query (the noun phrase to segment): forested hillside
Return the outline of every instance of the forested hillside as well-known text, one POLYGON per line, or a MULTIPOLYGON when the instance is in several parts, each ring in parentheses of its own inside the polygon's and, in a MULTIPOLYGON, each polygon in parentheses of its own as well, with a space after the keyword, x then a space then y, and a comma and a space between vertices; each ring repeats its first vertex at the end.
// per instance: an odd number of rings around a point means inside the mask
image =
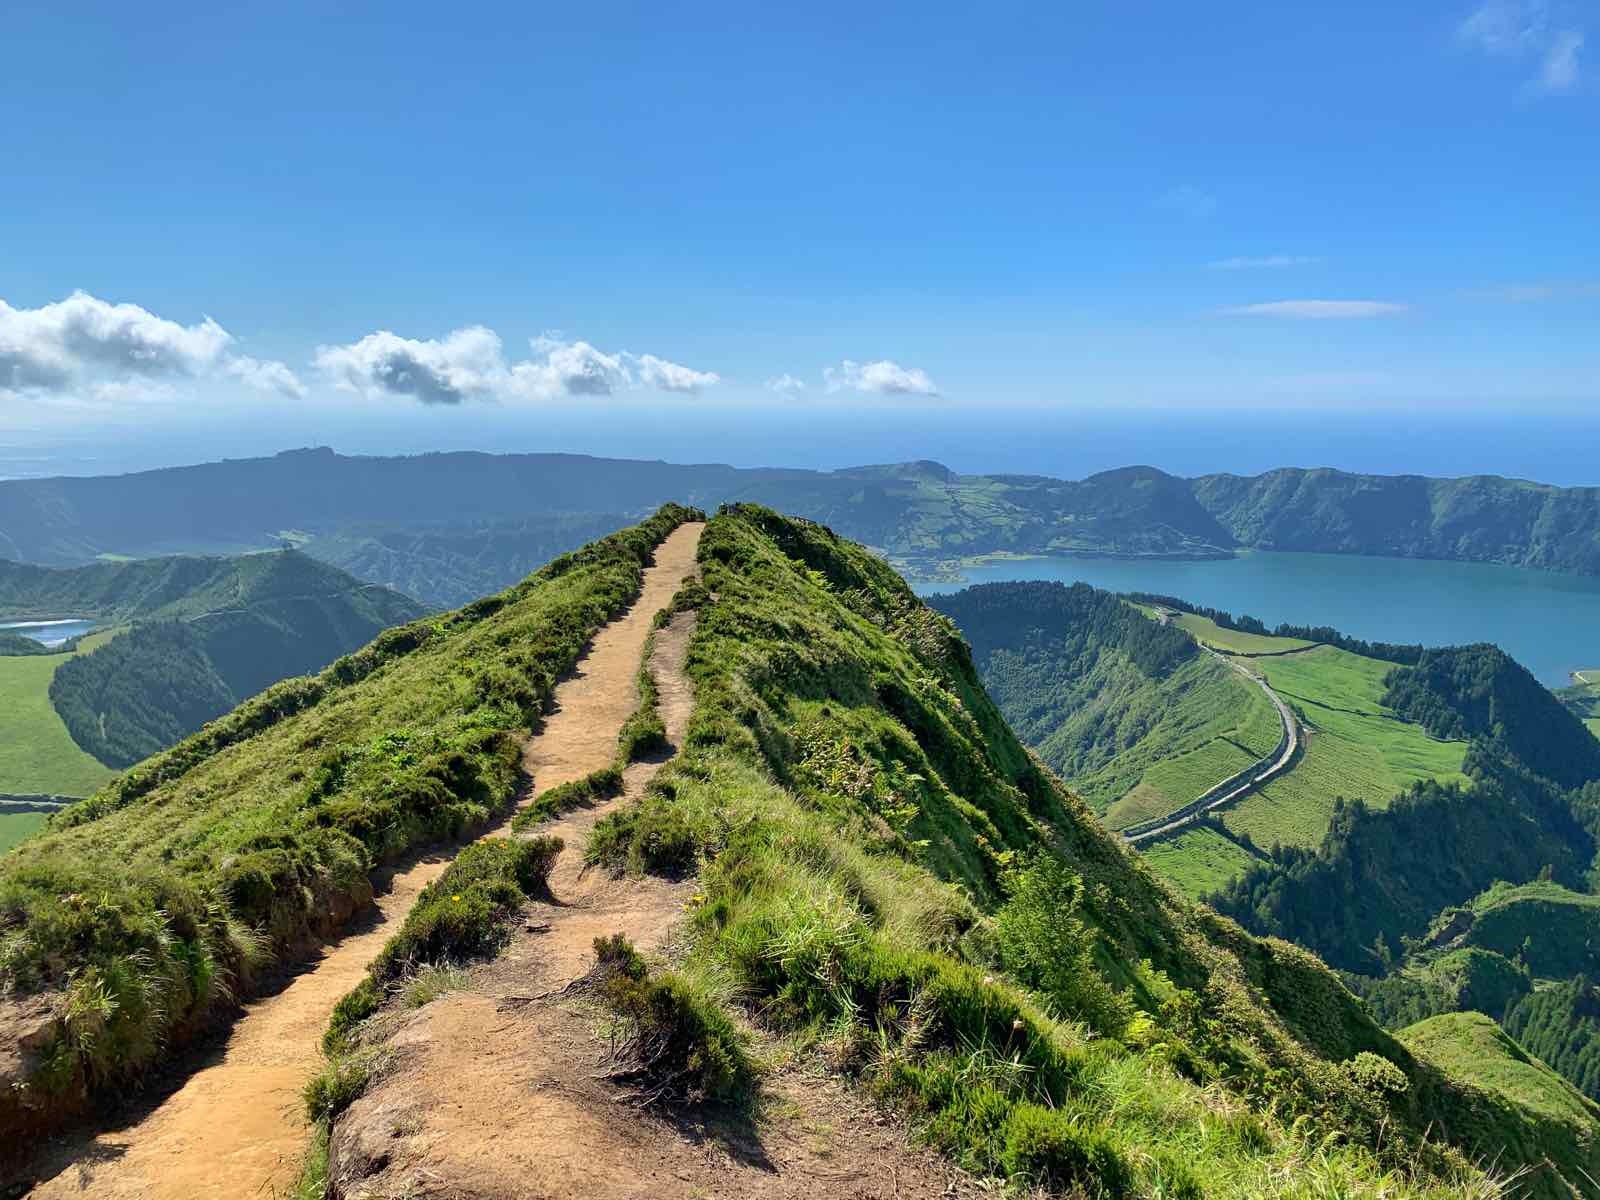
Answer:
POLYGON ((1056 583, 986 584, 930 599, 929 604, 955 621, 969 641, 986 688, 1019 736, 1080 793, 1115 829, 1175 810, 1213 784, 1272 751, 1280 735, 1279 719, 1262 693, 1213 656, 1203 654, 1188 633, 1177 626, 1161 624, 1111 594, 1080 584, 1069 588, 1056 583))
POLYGON ((1221 473, 1192 480, 1195 498, 1239 543, 1262 549, 1365 554, 1493 562, 1590 574, 1600 573, 1600 488, 1563 488, 1491 476, 1450 479, 1355 474, 1326 469, 1310 470, 1284 468, 1249 478, 1221 473))
POLYGON ((1494 645, 1477 645, 1427 650, 1415 666, 1400 667, 1390 676, 1384 701, 1405 717, 1423 724, 1436 738, 1475 738, 1491 740, 1532 771, 1569 788, 1600 777, 1600 741, 1586 736, 1581 720, 1555 699, 1526 669, 1494 645))
POLYGON ((105 554, 143 556, 181 552, 227 552, 274 547, 286 536, 326 560, 438 604, 486 580, 503 587, 543 553, 676 496, 702 505, 751 499, 816 519, 923 571, 945 570, 952 561, 995 552, 1220 558, 1243 547, 1454 559, 1600 573, 1600 489, 1564 489, 1492 476, 1447 480, 1286 468, 1255 477, 1214 475, 1185 480, 1148 467, 1128 467, 1073 481, 1040 476, 960 475, 929 461, 820 471, 640 462, 554 454, 438 453, 405 458, 347 457, 321 449, 120 476, 0 482, 0 557, 52 565, 78 565, 105 554), (440 571, 449 579, 436 593, 425 581, 440 571))
POLYGON ((315 670, 366 643, 384 629, 420 617, 424 608, 399 593, 368 584, 291 550, 225 558, 169 558, 51 570, 0 562, 0 601, 19 614, 95 617, 114 627, 133 624, 88 653, 73 655, 64 646, 58 666, 39 678, 74 743, 105 766, 126 767, 168 746, 276 681, 315 670))

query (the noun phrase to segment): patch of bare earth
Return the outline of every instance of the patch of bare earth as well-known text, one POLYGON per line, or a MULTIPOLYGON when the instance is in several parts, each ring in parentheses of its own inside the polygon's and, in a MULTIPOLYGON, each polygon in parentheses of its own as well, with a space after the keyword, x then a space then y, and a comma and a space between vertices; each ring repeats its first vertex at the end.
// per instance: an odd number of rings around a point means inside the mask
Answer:
MULTIPOLYGON (((48 1148, 32 1168, 38 1182, 30 1195, 45 1198, 93 1196, 105 1200, 190 1200, 214 1196, 271 1197, 285 1193, 295 1180, 309 1135, 301 1105, 301 1088, 322 1065, 320 1040, 336 1001, 360 981, 369 963, 405 917, 422 888, 445 870, 451 854, 430 854, 392 872, 359 930, 329 945, 279 991, 249 1003, 226 1037, 174 1091, 133 1115, 125 1124, 90 1137, 67 1138, 48 1148)), ((683 525, 662 542, 645 574, 641 594, 628 611, 598 632, 572 674, 556 686, 552 711, 541 731, 529 739, 523 760, 533 780, 527 795, 583 776, 613 761, 619 729, 637 705, 636 674, 653 619, 693 572, 702 523, 683 525)), ((505 820, 486 832, 504 832, 505 820)), ((563 855, 568 870, 576 854, 563 855)), ((556 887, 565 881, 558 866, 556 887)))
MULTIPOLYGON (((341 1200, 497 1200, 586 1197, 626 1200, 752 1197, 764 1200, 875 1200, 979 1193, 975 1185, 935 1154, 910 1146, 904 1129, 828 1074, 793 1065, 763 1080, 760 1099, 751 1114, 708 1109, 685 1113, 641 1111, 605 1075, 604 1011, 591 999, 563 990, 594 967, 594 937, 622 932, 646 955, 666 948, 694 884, 618 877, 582 867, 582 848, 597 819, 640 793, 660 764, 652 761, 628 769, 624 797, 539 827, 562 836, 567 845, 551 877, 552 904, 531 905, 505 953, 470 972, 468 988, 445 994, 417 1010, 391 1016, 379 1077, 337 1122, 330 1143, 330 1195, 341 1200)), ((682 669, 695 614, 680 614, 657 635, 652 663, 670 743, 678 745, 687 723, 693 698, 682 669)))

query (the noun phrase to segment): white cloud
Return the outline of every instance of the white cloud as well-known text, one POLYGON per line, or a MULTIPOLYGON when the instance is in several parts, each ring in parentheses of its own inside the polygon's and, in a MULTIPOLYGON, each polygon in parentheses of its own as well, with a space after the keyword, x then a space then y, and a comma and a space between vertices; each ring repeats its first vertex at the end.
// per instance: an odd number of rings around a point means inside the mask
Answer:
POLYGON ((636 385, 689 394, 720 382, 720 376, 647 354, 608 353, 583 340, 571 341, 554 332, 530 340, 531 357, 508 363, 499 336, 487 327, 473 326, 454 331, 442 339, 411 340, 383 330, 346 345, 320 347, 315 364, 341 388, 372 398, 410 397, 424 404, 456 405, 470 400, 546 401, 562 397, 605 396, 636 385))
POLYGON ((159 317, 138 305, 107 302, 79 290, 63 300, 32 309, 18 309, 0 300, 0 393, 28 393, 52 396, 82 394, 129 396, 145 391, 158 391, 175 380, 232 377, 258 388, 290 395, 304 394, 301 384, 287 365, 235 355, 229 349, 235 339, 210 317, 190 326, 159 317))
POLYGON ((537 357, 511 366, 512 393, 523 398, 546 400, 561 396, 597 396, 608 395, 631 384, 632 378, 621 354, 606 354, 585 341, 566 342, 558 333, 547 333, 531 340, 530 345, 537 357))
POLYGON ((925 371, 920 368, 902 366, 889 360, 880 360, 864 363, 845 360, 836 368, 824 368, 825 389, 831 393, 847 389, 863 392, 890 395, 916 395, 939 396, 938 389, 925 371))
POLYGON ((1584 43, 1582 30, 1560 27, 1552 18, 1547 0, 1485 0, 1457 26, 1457 38, 1462 44, 1490 55, 1510 59, 1538 59, 1538 71, 1528 85, 1534 90, 1552 93, 1568 91, 1576 87, 1580 78, 1579 54, 1584 43))
POLYGON ((768 379, 764 385, 767 390, 785 396, 792 397, 805 390, 806 386, 804 381, 788 373, 768 379))
POLYGON ((1227 270, 1277 269, 1316 264, 1322 261, 1319 257, 1284 254, 1253 257, 1241 256, 1218 260, 1207 264, 1210 269, 1227 270))
POLYGON ((1334 300, 1305 299, 1279 301, 1232 307, 1220 310, 1223 315, 1238 316, 1257 316, 1313 320, 1362 319, 1398 315, 1408 311, 1408 306, 1403 304, 1369 300, 1334 300))
POLYGON ((1191 184, 1183 184, 1172 189, 1156 199, 1156 207, 1193 219, 1201 219, 1209 216, 1217 210, 1218 202, 1214 196, 1191 184))
POLYGON ((247 386, 259 391, 279 393, 297 398, 305 397, 306 390, 303 384, 291 369, 281 362, 259 360, 246 356, 233 356, 224 362, 223 373, 239 380, 247 386))
POLYGON ((700 371, 650 355, 637 356, 640 378, 645 385, 668 391, 686 393, 698 393, 702 388, 714 385, 721 381, 718 373, 700 371))
POLYGON ((1584 43, 1584 36, 1581 32, 1568 30, 1557 33, 1545 53, 1540 73, 1540 84, 1543 90, 1553 92, 1568 91, 1575 87, 1579 80, 1579 68, 1578 55, 1584 43))
POLYGON ((472 326, 454 331, 442 340, 405 338, 383 329, 348 345, 318 347, 314 364, 339 387, 371 398, 406 395, 424 404, 452 405, 504 389, 508 377, 498 335, 483 326, 472 326))

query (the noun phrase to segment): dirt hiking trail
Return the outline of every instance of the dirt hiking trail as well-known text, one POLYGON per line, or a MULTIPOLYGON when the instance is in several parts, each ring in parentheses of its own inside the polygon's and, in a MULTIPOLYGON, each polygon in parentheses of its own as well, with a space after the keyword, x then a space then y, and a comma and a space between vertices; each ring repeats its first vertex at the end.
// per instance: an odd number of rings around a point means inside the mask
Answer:
MULTIPOLYGON (((34 1169, 40 1181, 29 1195, 40 1198, 93 1196, 100 1200, 193 1200, 214 1196, 271 1198, 285 1194, 296 1178, 309 1138, 299 1095, 304 1083, 323 1066, 320 1040, 336 1001, 360 981, 368 965, 406 916, 420 891, 447 867, 451 854, 433 854, 395 871, 381 890, 365 928, 329 945, 280 991, 248 1004, 227 1038, 175 1092, 122 1128, 68 1140, 34 1169)), ((653 619, 693 572, 702 523, 681 525, 658 546, 638 598, 626 612, 599 631, 571 674, 558 683, 544 728, 528 740, 523 761, 533 781, 521 802, 553 786, 582 777, 614 761, 618 732, 637 705, 636 677, 653 619)), ((579 896, 582 840, 598 813, 588 812, 549 830, 569 838, 551 881, 557 895, 579 896)), ((661 677, 662 716, 685 720, 689 694, 681 679, 681 652, 675 677, 661 677)), ((654 765, 637 763, 630 771, 630 787, 654 765)), ((509 813, 485 833, 503 832, 509 813)))
POLYGON ((379 1047, 386 1060, 365 1092, 337 1121, 329 1145, 329 1200, 577 1200, 732 1200, 887 1200, 980 1194, 973 1180, 930 1151, 910 1147, 905 1129, 814 1063, 788 1061, 772 1040, 751 1029, 758 1058, 770 1064, 754 1115, 707 1110, 660 1114, 628 1105, 619 1087, 600 1078, 606 1013, 588 996, 563 992, 594 967, 593 939, 621 931, 648 957, 672 956, 673 932, 697 889, 697 882, 621 877, 583 866, 583 849, 598 819, 635 799, 682 742, 694 700, 684 667, 698 614, 680 612, 656 636, 650 661, 670 750, 627 769, 623 796, 541 825, 535 832, 562 836, 566 845, 550 877, 551 903, 531 905, 502 954, 469 970, 467 987, 446 993, 416 1010, 386 1013, 379 1047))

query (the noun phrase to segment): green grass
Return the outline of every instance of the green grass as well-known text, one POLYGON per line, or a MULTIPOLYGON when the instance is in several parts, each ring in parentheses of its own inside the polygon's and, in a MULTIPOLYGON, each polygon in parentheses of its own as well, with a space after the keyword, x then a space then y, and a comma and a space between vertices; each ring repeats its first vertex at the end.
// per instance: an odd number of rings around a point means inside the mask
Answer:
MULTIPOLYGON (((329 1072, 336 1079, 348 1073, 340 1059, 354 1049, 352 1034, 357 1025, 378 1010, 391 990, 403 994, 408 1007, 416 1007, 460 982, 452 966, 491 953, 505 936, 508 923, 530 898, 545 895, 549 872, 563 847, 561 838, 545 836, 529 839, 490 837, 466 846, 439 878, 425 887, 398 930, 369 965, 365 979, 338 1001, 324 1037, 324 1047, 330 1056, 329 1072)), ((327 1116, 312 1105, 312 1119, 327 1116)))
POLYGON ((1250 664, 1300 714, 1309 731, 1302 759, 1285 775, 1238 802, 1220 816, 1231 832, 1248 836, 1264 850, 1275 843, 1312 847, 1319 844, 1327 829, 1335 797, 1363 800, 1369 807, 1384 808, 1414 781, 1431 778, 1444 782, 1463 782, 1461 767, 1466 751, 1465 742, 1442 742, 1429 737, 1420 726, 1399 719, 1380 703, 1384 679, 1394 666, 1327 645, 1293 655, 1251 660, 1250 664))
POLYGON ((1563 979, 1580 974, 1592 977, 1600 973, 1600 896, 1575 892, 1552 881, 1539 881, 1514 886, 1502 881, 1472 899, 1466 907, 1473 913, 1473 925, 1465 936, 1465 943, 1512 958, 1520 956, 1534 977, 1563 979))
MULTIPOLYGON (((116 773, 76 745, 50 699, 49 688, 58 666, 74 657, 74 652, 41 656, 0 656, 0 793, 87 796, 116 773)), ((108 641, 115 631, 93 633, 81 641, 76 653, 89 652, 108 641)))
POLYGON ((1186 895, 1197 900, 1221 888, 1261 858, 1205 824, 1196 824, 1172 835, 1156 839, 1141 846, 1143 857, 1156 871, 1179 887, 1186 895))
POLYGON ((20 1117, 21 1103, 75 1104, 146 1069, 257 978, 263 955, 329 931, 370 895, 369 871, 420 844, 470 833, 511 802, 519 779, 522 731, 538 721, 556 678, 571 666, 591 635, 633 601, 652 547, 691 513, 671 505, 649 521, 555 560, 522 584, 459 611, 391 630, 317 675, 278 684, 172 749, 140 763, 87 801, 60 813, 25 854, 0 858, 0 991, 64 991, 71 1017, 24 1095, 0 1097, 0 1131, 20 1117))
MULTIPOLYGON (((1068 1193, 1085 1183, 1104 1196, 1498 1196, 1498 1191, 1458 1158, 1423 1139, 1439 1113, 1457 1111, 1470 1131, 1473 1097, 1412 1061, 1312 957, 1281 943, 1257 942, 1178 897, 1111 839, 1083 805, 1036 770, 983 693, 961 642, 875 559, 817 527, 741 505, 708 525, 699 553, 710 595, 688 653, 697 702, 682 749, 638 802, 597 827, 590 858, 622 871, 700 870, 699 904, 688 927, 680 975, 797 1047, 814 1046, 918 1121, 928 1139, 972 1169, 1068 1193)), ((1469 1153, 1493 1153, 1466 1133, 1469 1153)))
POLYGON ((1193 613, 1176 613, 1171 619, 1172 623, 1188 631, 1202 644, 1223 652, 1252 655, 1275 654, 1307 648, 1315 644, 1303 639, 1262 635, 1224 628, 1208 618, 1193 613))
POLYGON ((1583 720, 1585 725, 1596 737, 1600 737, 1600 671, 1589 670, 1572 673, 1578 682, 1572 686, 1557 691, 1558 697, 1583 720))
POLYGON ((0 812, 0 854, 4 853, 44 826, 48 814, 36 812, 0 812))
POLYGON ((1599 1168, 1594 1161, 1593 1132, 1600 1115, 1600 1108, 1545 1064, 1530 1056, 1490 1018, 1476 1011, 1435 1016, 1405 1029, 1399 1036, 1408 1046, 1455 1074, 1536 1118, 1531 1129, 1500 1128, 1495 1134, 1503 1139, 1507 1159, 1531 1160, 1546 1155, 1561 1163, 1587 1163, 1590 1179, 1569 1176, 1577 1195, 1594 1196, 1599 1168))
MULTIPOLYGON (((1104 819, 1113 828, 1122 828, 1179 808, 1252 761, 1273 751, 1282 729, 1274 708, 1264 694, 1225 664, 1201 655, 1158 683, 1144 688, 1139 699, 1124 697, 1117 701, 1117 721, 1143 726, 1141 737, 1096 772, 1068 780, 1091 802, 1110 796, 1104 819)), ((1061 737, 1076 736, 1075 729, 1063 727, 1061 737)))

